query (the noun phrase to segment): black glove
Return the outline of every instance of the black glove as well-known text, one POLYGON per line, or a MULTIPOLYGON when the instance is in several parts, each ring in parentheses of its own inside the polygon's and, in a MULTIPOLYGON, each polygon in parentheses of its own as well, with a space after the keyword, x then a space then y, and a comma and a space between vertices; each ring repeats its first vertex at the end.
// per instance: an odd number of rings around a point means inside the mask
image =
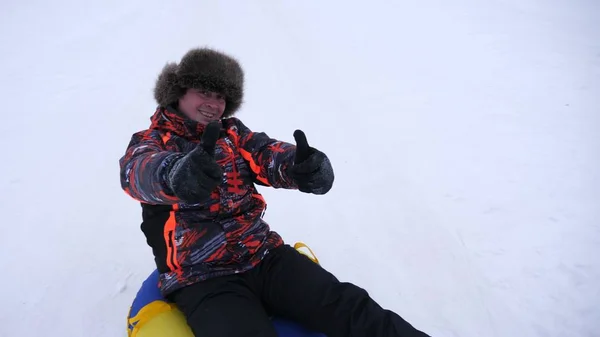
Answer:
POLYGON ((201 141, 196 148, 177 161, 172 167, 168 174, 168 184, 175 196, 187 203, 195 203, 200 201, 205 198, 209 197, 213 189, 222 181, 223 171, 214 158, 215 145, 220 133, 220 127, 219 122, 210 122, 205 129, 201 141))
POLYGON ((294 163, 290 168, 288 172, 291 178, 295 180, 298 186, 300 191, 307 193, 311 193, 320 195, 328 192, 332 187, 334 180, 334 172, 330 161, 324 153, 314 148, 309 146, 304 132, 300 130, 295 130, 294 135, 297 146, 294 163))

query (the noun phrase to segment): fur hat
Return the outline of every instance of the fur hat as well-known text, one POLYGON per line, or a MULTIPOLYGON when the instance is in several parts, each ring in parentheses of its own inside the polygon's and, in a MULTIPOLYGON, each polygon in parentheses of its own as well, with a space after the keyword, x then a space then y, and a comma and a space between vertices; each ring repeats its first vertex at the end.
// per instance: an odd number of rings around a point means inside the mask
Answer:
POLYGON ((186 92, 188 88, 204 89, 221 93, 226 99, 226 105, 223 117, 230 117, 238 110, 242 103, 243 97, 244 73, 237 60, 230 56, 218 51, 207 48, 195 48, 186 53, 179 64, 175 63, 167 63, 157 78, 154 90, 154 98, 159 105, 164 107, 176 103, 186 92))

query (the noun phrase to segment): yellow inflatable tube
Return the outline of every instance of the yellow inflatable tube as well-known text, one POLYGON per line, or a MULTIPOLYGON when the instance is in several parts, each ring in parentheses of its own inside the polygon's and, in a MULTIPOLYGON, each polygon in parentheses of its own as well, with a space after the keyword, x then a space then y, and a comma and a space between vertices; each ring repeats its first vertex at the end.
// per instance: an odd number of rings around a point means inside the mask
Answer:
MULTIPOLYGON (((127 333, 128 337, 160 337, 164 336, 179 337, 194 337, 193 333, 188 325, 184 316, 180 310, 172 303, 163 298, 158 287, 158 272, 156 269, 143 283, 134 300, 130 308, 127 320, 127 333)), ((273 318, 273 322, 280 337, 326 337, 325 335, 309 331, 295 323, 275 318, 273 318)), ((316 263, 320 263, 312 251, 305 243, 297 242, 293 247, 316 263)))

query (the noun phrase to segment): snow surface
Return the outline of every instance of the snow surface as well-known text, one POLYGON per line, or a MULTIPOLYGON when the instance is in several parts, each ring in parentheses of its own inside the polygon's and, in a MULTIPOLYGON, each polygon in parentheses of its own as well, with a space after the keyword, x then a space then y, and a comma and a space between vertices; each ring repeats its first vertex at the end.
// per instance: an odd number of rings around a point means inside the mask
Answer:
POLYGON ((146 128, 155 105, 151 94, 156 76, 166 61, 176 61, 191 47, 208 45, 238 56, 247 74, 246 103, 238 116, 250 127, 289 142, 296 127, 305 130, 310 144, 328 153, 337 171, 334 189, 326 197, 261 188, 269 204, 266 219, 289 242, 304 241, 314 249, 324 266, 346 281, 365 287, 382 306, 395 310, 418 328, 438 337, 562 336, 577 337, 600 336, 600 3, 594 0, 476 0, 338 1, 115 1, 3 1, 0 5, 0 93, 4 106, 0 134, 2 149, 0 209, 3 215, 0 238, 0 270, 4 273, 0 290, 0 336, 125 336, 125 317, 137 289, 154 267, 151 252, 139 228, 141 208, 120 189, 118 162, 133 132, 146 128))

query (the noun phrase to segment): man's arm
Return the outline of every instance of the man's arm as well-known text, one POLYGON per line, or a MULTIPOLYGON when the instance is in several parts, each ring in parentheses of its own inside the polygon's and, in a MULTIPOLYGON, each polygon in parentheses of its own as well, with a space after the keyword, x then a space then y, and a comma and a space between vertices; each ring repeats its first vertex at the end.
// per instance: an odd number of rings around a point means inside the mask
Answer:
POLYGON ((153 130, 148 130, 141 132, 135 133, 132 137, 125 154, 119 161, 120 165, 120 178, 121 186, 125 192, 133 198, 141 202, 151 204, 175 204, 180 200, 172 194, 167 184, 167 177, 168 169, 173 165, 175 161, 183 157, 184 153, 178 153, 165 150, 160 132, 153 130))
POLYGON ((288 174, 288 170, 293 164, 296 148, 293 144, 281 141, 271 138, 263 132, 253 132, 247 127, 237 118, 231 118, 234 124, 237 128, 237 133, 228 128, 228 133, 235 139, 241 154, 248 163, 255 178, 255 182, 261 185, 274 187, 274 188, 297 189, 298 187, 295 181, 288 174))

